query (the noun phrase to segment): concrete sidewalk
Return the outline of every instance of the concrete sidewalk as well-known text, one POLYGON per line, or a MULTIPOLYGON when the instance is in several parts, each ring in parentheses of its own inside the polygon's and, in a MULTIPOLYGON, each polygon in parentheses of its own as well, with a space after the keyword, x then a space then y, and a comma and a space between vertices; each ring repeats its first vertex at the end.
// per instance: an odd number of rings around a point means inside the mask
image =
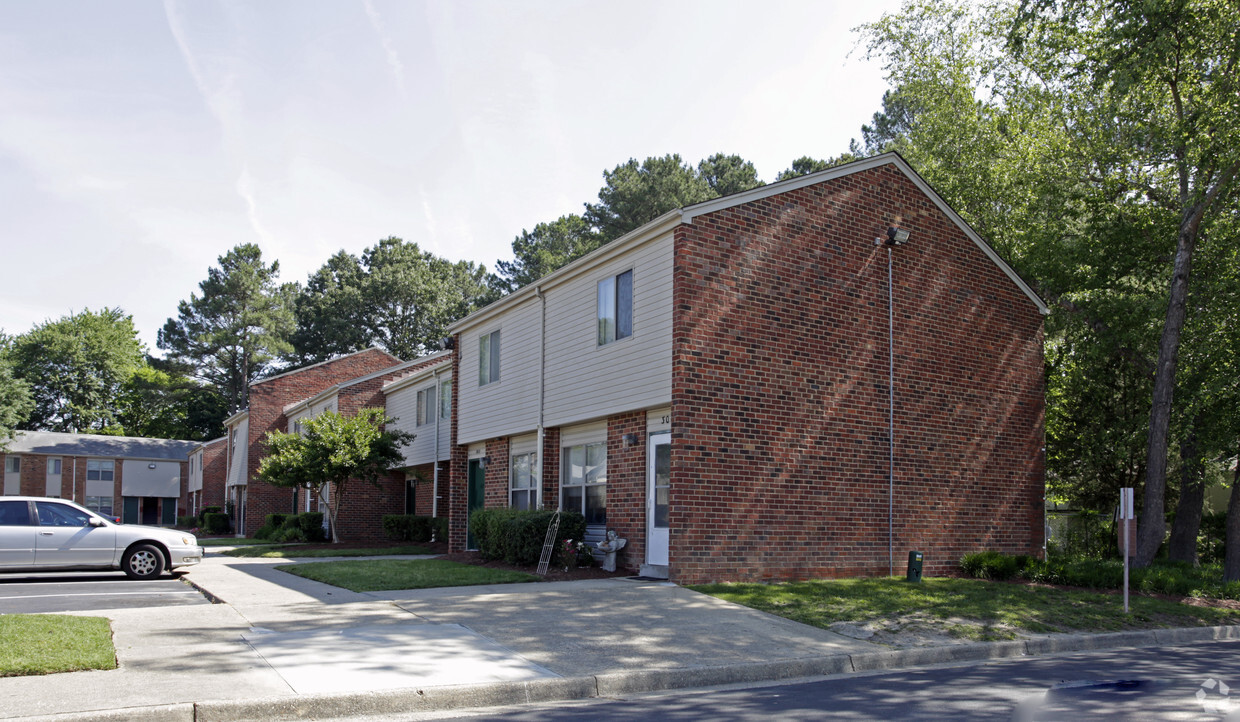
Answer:
POLYGON ((186 578, 219 604, 110 611, 120 669, 0 679, 0 718, 211 720, 330 718, 604 696, 674 688, 787 679, 863 670, 1058 652, 1220 639, 1240 639, 1240 627, 1226 627, 1099 635, 1059 635, 1022 641, 895 650, 813 628, 661 582, 616 579, 357 594, 275 570, 290 560, 238 559, 212 554, 186 578))

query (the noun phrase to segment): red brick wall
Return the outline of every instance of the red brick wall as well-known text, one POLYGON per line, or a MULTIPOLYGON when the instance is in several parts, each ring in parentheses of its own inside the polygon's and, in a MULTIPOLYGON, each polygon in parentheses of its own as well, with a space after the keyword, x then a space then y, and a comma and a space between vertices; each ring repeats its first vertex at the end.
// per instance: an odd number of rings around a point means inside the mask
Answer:
POLYGON ((609 417, 607 432, 607 527, 616 531, 618 536, 628 540, 625 549, 620 553, 619 560, 624 567, 636 571, 645 560, 645 504, 646 482, 646 412, 640 411, 609 417), (627 433, 636 435, 637 442, 630 446, 622 439, 627 433))
MULTIPOLYGON (((452 363, 452 411, 450 423, 450 439, 451 457, 448 487, 445 494, 449 507, 441 512, 449 517, 449 550, 453 552, 465 551, 467 544, 468 461, 468 446, 458 443, 459 394, 460 384, 460 353, 454 353, 452 363)), ((459 349, 460 334, 453 336, 455 347, 459 349)))
MULTIPOLYGON (((250 535, 261 526, 267 514, 292 512, 293 490, 271 486, 256 479, 258 467, 265 453, 264 436, 270 431, 287 431, 287 419, 282 412, 285 406, 311 397, 336 384, 380 371, 401 363, 396 357, 376 349, 369 349, 364 351, 255 383, 250 390, 249 404, 248 459, 248 478, 245 529, 250 535)), ((363 486, 370 487, 364 483, 353 488, 347 488, 343 499, 348 506, 352 494, 363 486)), ((386 492, 371 488, 377 501, 386 492)), ((350 512, 349 521, 353 522, 356 512, 350 512)), ((341 509, 343 526, 346 509, 341 509)), ((370 493, 363 493, 362 498, 370 498, 370 493)))
POLYGON ((204 446, 202 456, 202 467, 201 471, 202 485, 199 508, 210 506, 224 507, 225 499, 226 470, 227 462, 227 446, 226 438, 204 446))
MULTIPOLYGON (((895 282, 895 572, 903 573, 908 550, 925 551, 927 574, 949 574, 962 554, 980 549, 1038 554, 1042 539, 1044 398, 1041 319, 1033 303, 895 167, 884 166, 703 216, 675 231, 671 523, 671 575, 675 581, 756 580, 888 574, 888 414, 887 249, 874 243, 890 224, 911 230, 910 242, 893 250, 895 282)), ((609 488, 620 472, 609 457, 609 488)))
POLYGON ((542 502, 543 508, 553 510, 559 508, 559 485, 561 461, 560 438, 560 428, 544 429, 544 441, 540 459, 542 464, 542 502))

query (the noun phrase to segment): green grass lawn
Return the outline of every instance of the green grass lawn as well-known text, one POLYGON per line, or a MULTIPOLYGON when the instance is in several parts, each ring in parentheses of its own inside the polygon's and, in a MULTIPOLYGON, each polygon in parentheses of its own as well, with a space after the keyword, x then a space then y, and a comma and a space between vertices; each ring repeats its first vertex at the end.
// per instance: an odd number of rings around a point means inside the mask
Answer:
POLYGON ((205 539, 199 538, 198 542, 200 546, 207 547, 232 546, 272 545, 270 541, 248 538, 213 538, 205 539))
POLYGON ((59 615, 46 615, 9 614, 0 616, 0 677, 49 674, 53 673, 95 669, 109 670, 116 668, 116 659, 109 622, 106 618, 59 615))
POLYGON ((919 584, 891 578, 873 579, 820 580, 774 584, 710 584, 690 587, 697 591, 824 629, 837 622, 864 622, 913 616, 950 635, 975 640, 1012 639, 1019 633, 1104 632, 1167 627, 1240 624, 1240 611, 1196 606, 1144 596, 1130 596, 1131 614, 1123 614, 1121 595, 968 579, 928 578, 919 584))
POLYGON ((342 557, 409 555, 421 555, 434 553, 430 549, 420 546, 401 546, 370 548, 352 548, 342 544, 340 548, 316 548, 308 549, 293 543, 292 545, 269 545, 261 547, 244 547, 221 552, 222 554, 235 557, 250 558, 256 557, 267 558, 309 558, 342 557))
POLYGON ((325 562, 280 566, 275 568, 289 573, 358 592, 397 590, 512 583, 541 581, 539 576, 522 572, 489 568, 436 559, 424 560, 374 560, 325 562))

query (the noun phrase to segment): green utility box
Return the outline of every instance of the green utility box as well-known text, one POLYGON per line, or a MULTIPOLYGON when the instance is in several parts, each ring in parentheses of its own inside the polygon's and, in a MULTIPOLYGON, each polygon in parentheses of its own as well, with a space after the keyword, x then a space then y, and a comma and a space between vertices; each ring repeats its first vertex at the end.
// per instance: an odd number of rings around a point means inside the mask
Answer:
POLYGON ((906 581, 911 582, 921 582, 923 571, 923 556, 922 552, 916 551, 910 551, 908 557, 908 563, 906 581))

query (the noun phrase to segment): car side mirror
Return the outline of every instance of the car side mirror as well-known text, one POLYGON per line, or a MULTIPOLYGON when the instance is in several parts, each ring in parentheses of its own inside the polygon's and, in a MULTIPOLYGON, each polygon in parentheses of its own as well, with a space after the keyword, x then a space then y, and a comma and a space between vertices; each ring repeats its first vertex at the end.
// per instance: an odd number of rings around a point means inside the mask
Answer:
POLYGON ((101 519, 97 517, 90 517, 88 522, 89 526, 94 527, 103 527, 107 524, 101 519))

